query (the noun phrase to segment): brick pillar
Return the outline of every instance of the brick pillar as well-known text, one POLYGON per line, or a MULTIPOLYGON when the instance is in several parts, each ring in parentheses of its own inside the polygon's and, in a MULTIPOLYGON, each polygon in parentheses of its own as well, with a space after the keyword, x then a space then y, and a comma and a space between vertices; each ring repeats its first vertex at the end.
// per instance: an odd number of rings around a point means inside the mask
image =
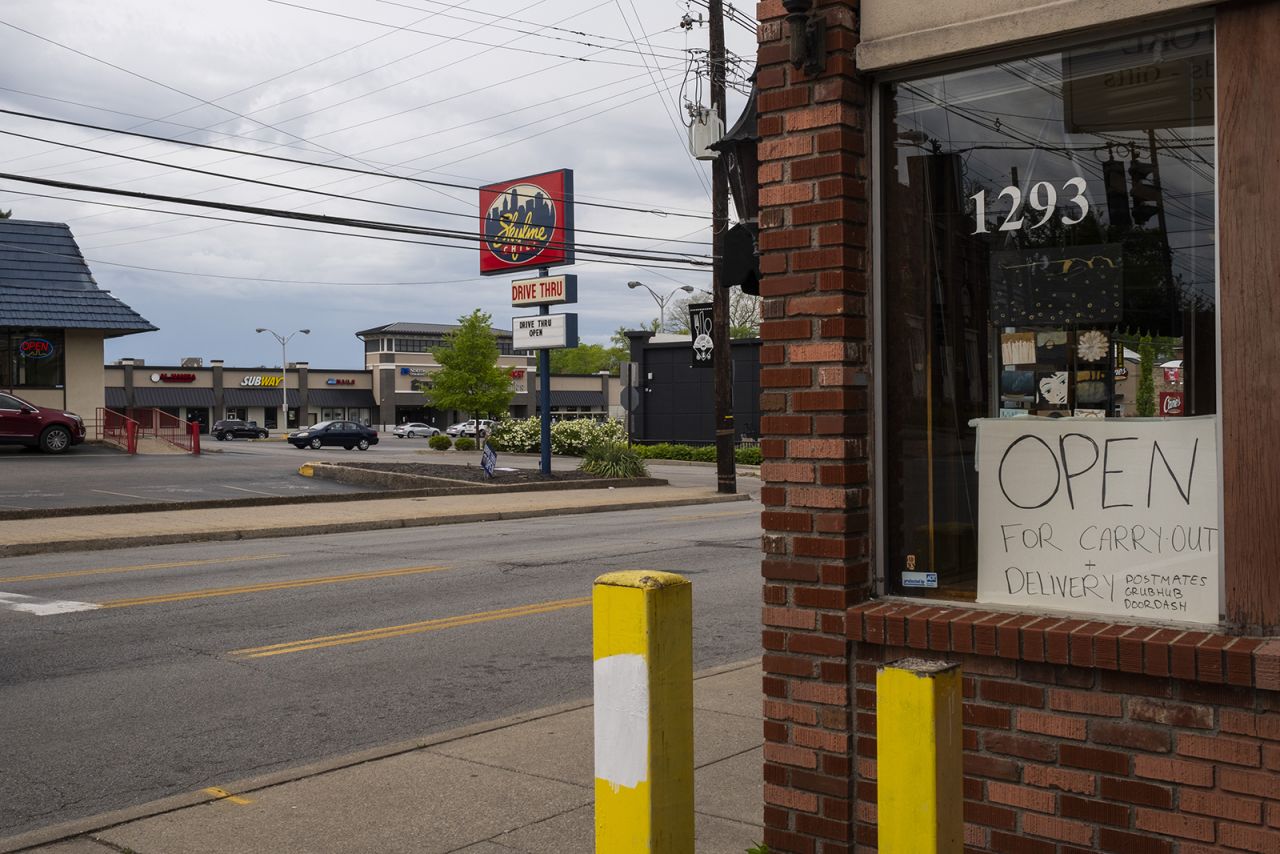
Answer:
POLYGON ((765 841, 775 853, 832 854, 853 851, 855 820, 851 696, 852 644, 846 639, 845 609, 867 598, 870 590, 870 484, 868 188, 869 93, 867 84, 854 70, 857 0, 820 0, 815 6, 828 25, 826 70, 812 78, 789 63, 790 35, 781 0, 759 3, 759 74, 762 298, 761 401, 764 609, 765 841))

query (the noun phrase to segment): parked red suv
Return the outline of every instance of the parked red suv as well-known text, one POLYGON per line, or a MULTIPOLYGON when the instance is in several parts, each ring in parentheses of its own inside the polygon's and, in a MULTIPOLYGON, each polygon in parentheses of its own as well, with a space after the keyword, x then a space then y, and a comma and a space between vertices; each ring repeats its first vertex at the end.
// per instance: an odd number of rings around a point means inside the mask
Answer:
POLYGON ((66 451, 70 446, 84 441, 86 433, 82 418, 76 414, 57 409, 36 406, 9 393, 0 393, 0 444, 21 444, 38 448, 49 453, 60 453, 66 451))

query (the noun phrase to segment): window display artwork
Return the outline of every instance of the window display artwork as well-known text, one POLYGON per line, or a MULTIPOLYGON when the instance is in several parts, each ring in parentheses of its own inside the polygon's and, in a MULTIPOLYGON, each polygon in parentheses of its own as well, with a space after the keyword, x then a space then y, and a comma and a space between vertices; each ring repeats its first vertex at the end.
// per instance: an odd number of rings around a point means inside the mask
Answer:
POLYGON ((1067 402, 1067 396, 1068 385, 1066 372, 1056 372, 1042 376, 1038 385, 1039 395, 1038 402, 1051 406, 1065 406, 1067 402))
MULTIPOLYGON (((1048 424, 1064 436, 1092 435, 1103 457, 1095 466, 1075 455, 1056 473, 1074 489, 1097 478, 1118 485, 1117 463, 1147 473, 1157 438, 1153 425, 1214 415, 1217 400, 1216 225, 1213 26, 1196 24, 1079 44, 1053 52, 883 84, 881 103, 881 337, 884 341, 883 416, 884 573, 890 593, 973 601, 989 561, 1001 561, 984 521, 991 499, 977 455, 989 452, 981 424, 1048 424), (902 581, 907 563, 938 578, 937 589, 908 588, 902 581), (1124 437, 1151 433, 1141 462, 1124 437)), ((1031 494, 1056 475, 1048 465, 1015 467, 1014 494, 1031 494)), ((1046 551, 1025 556, 1023 570, 1064 574, 1046 551)), ((1127 610, 1128 615, 1180 619, 1175 613, 1127 610)), ((1080 451, 1082 438, 1067 438, 1068 450, 1080 451)), ((1166 471, 1157 452, 1154 471, 1166 471)))
POLYGON ((1006 365, 1015 365, 1034 364, 1036 360, 1035 347, 1036 337, 1034 333, 1006 333, 1001 336, 1001 348, 1002 362, 1006 365))
POLYGON ((991 319, 994 323, 1006 325, 1063 324, 1097 324, 1118 322, 1122 316, 1123 251, 1117 246, 1040 247, 991 253, 992 275, 991 319))
POLYGON ((1096 330, 1089 330, 1080 333, 1078 337, 1077 355, 1080 361, 1089 362, 1096 362, 1105 359, 1109 352, 1109 341, 1106 333, 1096 330))
POLYGON ((1004 370, 1000 375, 1001 382, 1000 387, 1001 395, 1008 398, 1030 397, 1035 392, 1035 375, 1033 371, 1004 370))

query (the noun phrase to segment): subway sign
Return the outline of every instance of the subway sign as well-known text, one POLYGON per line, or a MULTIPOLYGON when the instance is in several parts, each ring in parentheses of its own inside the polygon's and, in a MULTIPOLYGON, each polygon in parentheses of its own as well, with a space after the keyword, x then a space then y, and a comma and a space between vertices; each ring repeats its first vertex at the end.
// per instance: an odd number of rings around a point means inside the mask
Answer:
POLYGON ((283 376, 269 375, 251 375, 243 378, 240 384, 243 387, 280 387, 283 383, 283 376))

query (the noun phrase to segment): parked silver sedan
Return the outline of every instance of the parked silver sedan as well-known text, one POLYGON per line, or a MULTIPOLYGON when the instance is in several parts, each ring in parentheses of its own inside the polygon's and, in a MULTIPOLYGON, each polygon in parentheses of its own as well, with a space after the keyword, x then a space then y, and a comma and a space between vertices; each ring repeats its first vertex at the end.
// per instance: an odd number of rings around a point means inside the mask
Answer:
POLYGON ((419 422, 398 425, 392 429, 392 434, 398 438, 405 438, 428 437, 438 435, 442 432, 438 428, 419 422))

